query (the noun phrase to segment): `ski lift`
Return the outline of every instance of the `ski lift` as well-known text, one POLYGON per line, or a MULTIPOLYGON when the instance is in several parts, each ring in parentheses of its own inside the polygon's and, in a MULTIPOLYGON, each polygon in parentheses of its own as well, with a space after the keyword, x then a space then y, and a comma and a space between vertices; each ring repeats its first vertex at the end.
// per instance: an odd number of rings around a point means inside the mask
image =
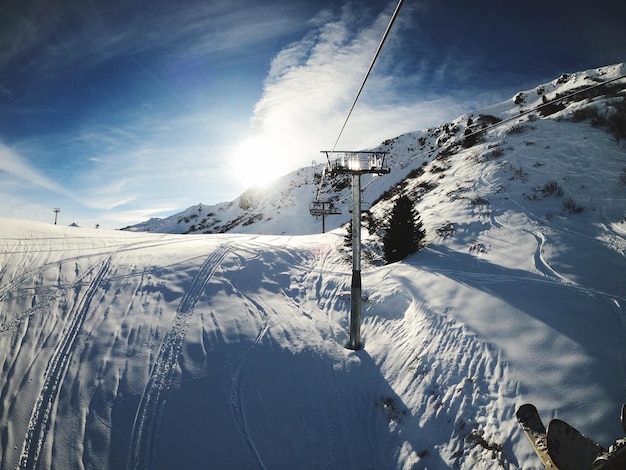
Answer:
MULTIPOLYGON (((371 207, 371 205, 369 202, 361 201, 360 205, 361 207, 361 213, 364 213, 369 211, 371 207)), ((348 211, 351 213, 353 212, 353 203, 350 203, 348 211)))
POLYGON ((335 206, 333 200, 317 200, 310 203, 309 208, 310 214, 316 217, 322 216, 322 233, 325 233, 325 217, 328 215, 337 215, 341 214, 341 210, 335 206))
POLYGON ((335 207, 334 202, 330 200, 317 200, 310 203, 309 208, 310 214, 314 216, 334 215, 341 214, 341 210, 335 207))

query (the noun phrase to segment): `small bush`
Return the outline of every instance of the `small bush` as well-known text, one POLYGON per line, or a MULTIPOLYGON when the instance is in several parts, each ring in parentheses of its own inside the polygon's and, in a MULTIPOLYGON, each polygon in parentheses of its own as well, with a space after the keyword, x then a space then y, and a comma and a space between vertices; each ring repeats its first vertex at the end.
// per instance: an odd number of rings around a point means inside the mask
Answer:
POLYGON ((471 444, 479 446, 486 450, 492 451, 492 458, 496 459, 496 454, 503 452, 503 446, 496 442, 488 442, 484 437, 484 431, 482 430, 475 429, 466 437, 466 441, 471 444))
POLYGON ((593 121, 599 122, 601 118, 598 111, 595 107, 588 106, 588 107, 576 109, 572 114, 571 119, 574 122, 581 122, 589 119, 593 121))
POLYGON ((450 167, 448 166, 444 166, 432 165, 431 170, 430 168, 431 173, 437 174, 438 173, 443 173, 450 167))
POLYGON ((483 155, 485 161, 494 160, 499 158, 503 156, 504 155, 504 151, 503 149, 499 147, 495 147, 495 148, 488 152, 483 155))
POLYGON ((560 185, 555 181, 550 181, 544 185, 540 190, 545 197, 551 196, 556 197, 561 197, 564 193, 564 192, 560 185))
POLYGON ((477 196, 470 200, 470 203, 472 206, 487 205, 489 204, 489 201, 485 198, 481 196, 477 196))
POLYGON ((394 398, 387 396, 382 398, 380 404, 389 422, 394 422, 400 424, 404 421, 403 420, 407 413, 406 409, 402 405, 398 405, 394 399, 394 398))
POLYGON ((340 175, 332 179, 331 188, 336 192, 340 192, 351 187, 351 181, 350 176, 346 174, 347 175, 340 175))
POLYGON ((506 134, 509 135, 523 134, 528 128, 524 125, 514 125, 507 129, 506 134))
POLYGON ((445 238, 448 236, 453 236, 455 231, 455 228, 453 223, 449 222, 436 229, 436 234, 445 238))
POLYGON ((513 168, 513 176, 509 179, 513 180, 518 179, 524 182, 528 181, 528 173, 521 167, 517 167, 519 168, 513 168))
POLYGON ((424 174, 424 170, 423 167, 419 167, 410 171, 407 175, 406 178, 415 178, 420 176, 424 174))
POLYGON ((464 148, 469 148, 475 145, 479 140, 478 135, 475 131, 468 127, 468 128, 465 129, 463 142, 462 144, 464 148))
POLYGON ((581 213, 584 211, 584 207, 577 205, 574 200, 570 197, 567 197, 563 202, 564 209, 566 212, 574 214, 581 213))
POLYGON ((378 203, 382 201, 387 201, 394 197, 399 191, 398 186, 393 186, 387 190, 382 193, 378 198, 376 198, 372 204, 372 206, 374 206, 378 203))
MULTIPOLYGON (((418 187, 424 189, 425 192, 427 192, 431 191, 437 187, 437 184, 435 183, 429 182, 423 181, 425 182, 420 182, 418 185, 418 187)), ((626 169, 625 171, 625 178, 626 176, 626 169)))
POLYGON ((620 101, 608 115, 608 126, 609 130, 619 144, 621 139, 626 139, 626 100, 620 101))

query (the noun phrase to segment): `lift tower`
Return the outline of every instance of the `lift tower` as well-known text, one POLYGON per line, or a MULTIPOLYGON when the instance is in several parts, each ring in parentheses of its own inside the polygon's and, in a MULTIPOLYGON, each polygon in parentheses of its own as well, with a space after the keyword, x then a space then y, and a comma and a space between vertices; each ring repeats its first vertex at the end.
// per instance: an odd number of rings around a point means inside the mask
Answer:
POLYGON ((327 155, 330 175, 345 174, 352 174, 352 257, 353 263, 351 291, 350 335, 348 349, 357 350, 361 349, 361 336, 360 332, 361 322, 361 214, 362 210, 361 203, 361 174, 387 174, 391 171, 385 164, 385 155, 389 152, 363 151, 321 151, 327 155))

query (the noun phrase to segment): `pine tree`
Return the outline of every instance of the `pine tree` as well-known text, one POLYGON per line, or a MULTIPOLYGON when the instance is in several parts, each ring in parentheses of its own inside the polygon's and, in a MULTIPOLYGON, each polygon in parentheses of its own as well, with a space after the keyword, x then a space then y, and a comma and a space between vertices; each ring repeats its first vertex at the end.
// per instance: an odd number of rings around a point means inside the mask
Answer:
POLYGON ((383 250, 387 263, 392 263, 403 259, 422 248, 426 234, 419 214, 415 208, 413 201, 406 195, 398 197, 392 209, 383 240, 383 250))
POLYGON ((344 236, 344 246, 348 246, 346 247, 352 246, 353 233, 353 229, 352 220, 350 220, 346 228, 346 233, 344 236))

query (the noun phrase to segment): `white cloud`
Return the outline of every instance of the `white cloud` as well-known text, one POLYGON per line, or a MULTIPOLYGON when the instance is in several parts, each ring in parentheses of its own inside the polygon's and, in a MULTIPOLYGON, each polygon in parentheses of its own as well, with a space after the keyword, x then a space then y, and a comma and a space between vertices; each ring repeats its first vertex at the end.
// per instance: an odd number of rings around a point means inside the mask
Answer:
POLYGON ((1 143, 0 144, 0 171, 4 172, 34 186, 40 187, 59 194, 68 195, 71 193, 54 181, 45 176, 33 167, 19 154, 12 149, 1 143))
MULTIPOLYGON (((319 25, 305 37, 282 50, 274 59, 265 84, 263 96, 256 104, 252 121, 252 136, 247 140, 263 142, 284 151, 270 156, 277 169, 286 171, 310 164, 313 159, 320 159, 319 151, 332 149, 376 50, 389 19, 388 12, 381 14, 374 23, 355 32, 354 12, 346 10, 340 19, 319 25)), ((384 140, 408 131, 419 130, 444 121, 460 110, 459 105, 443 99, 420 101, 401 95, 394 83, 398 79, 378 67, 370 76, 339 143, 338 149, 363 149, 377 145, 384 140)), ((386 43, 381 54, 393 54, 393 43, 386 43)))

